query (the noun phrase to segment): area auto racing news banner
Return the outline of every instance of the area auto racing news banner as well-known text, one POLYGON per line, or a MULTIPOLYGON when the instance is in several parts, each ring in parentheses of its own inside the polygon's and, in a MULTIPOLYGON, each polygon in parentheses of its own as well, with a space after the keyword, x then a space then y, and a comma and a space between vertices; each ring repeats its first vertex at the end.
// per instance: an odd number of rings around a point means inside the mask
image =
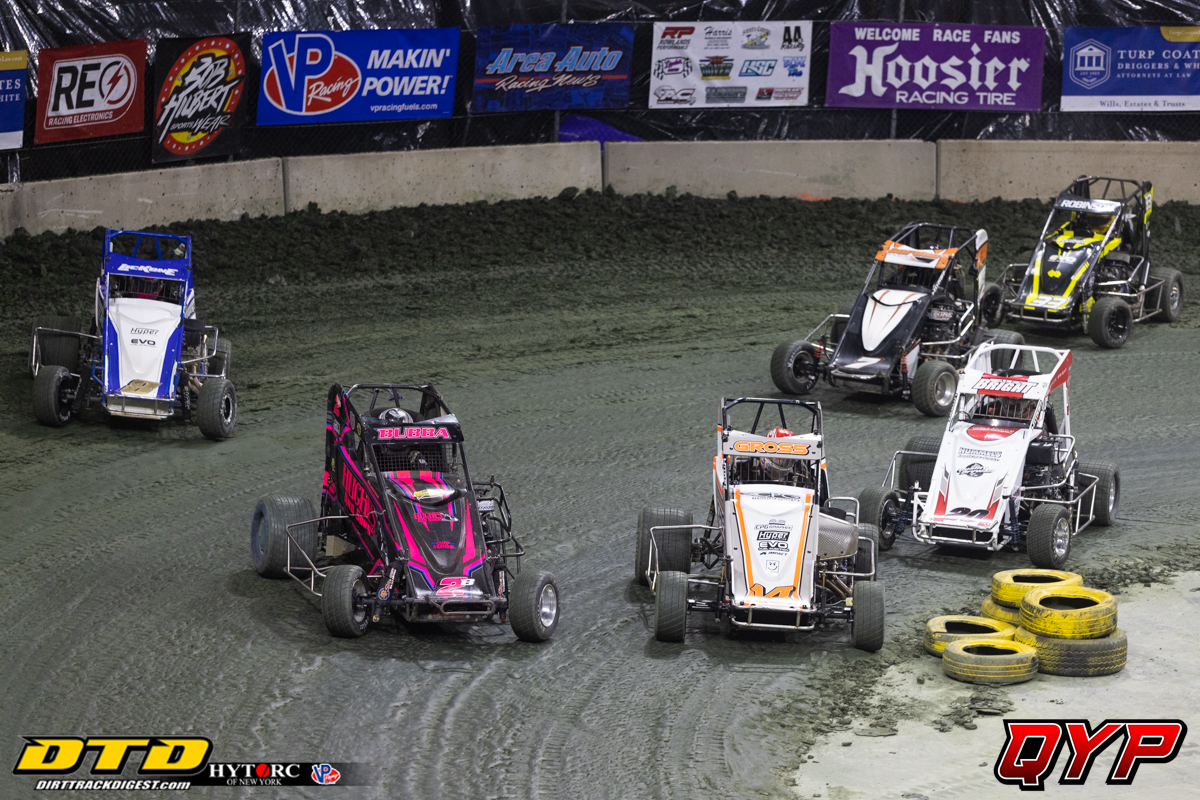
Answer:
POLYGON ((837 107, 1012 111, 1040 110, 1045 46, 1045 30, 1039 27, 919 23, 913 24, 878 22, 832 22, 825 105, 837 107))
POLYGON ((34 141, 39 144, 139 132, 144 129, 144 88, 142 84, 146 57, 146 41, 140 39, 110 43, 72 47, 42 49, 39 54, 37 113, 34 141))
POLYGON ((247 96, 252 87, 247 85, 247 58, 251 51, 250 34, 233 34, 191 39, 160 39, 156 47, 155 72, 154 138, 152 160, 156 163, 210 156, 234 154, 239 151, 241 131, 249 101, 247 96))
POLYGON ((795 106, 808 104, 812 23, 808 21, 788 22, 720 22, 654 23, 649 108, 690 107, 795 106))

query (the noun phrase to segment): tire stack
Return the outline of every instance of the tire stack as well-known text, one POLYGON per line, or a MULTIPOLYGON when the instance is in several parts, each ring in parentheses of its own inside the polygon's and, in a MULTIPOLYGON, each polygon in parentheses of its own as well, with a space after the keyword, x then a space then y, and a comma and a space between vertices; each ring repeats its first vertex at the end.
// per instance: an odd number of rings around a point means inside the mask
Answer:
POLYGON ((982 616, 949 615, 932 618, 926 625, 924 643, 927 651, 942 658, 943 671, 951 678, 966 682, 985 685, 1007 685, 1031 680, 1038 673, 1038 658, 1034 647, 1015 640, 1018 628, 1002 621, 982 616))

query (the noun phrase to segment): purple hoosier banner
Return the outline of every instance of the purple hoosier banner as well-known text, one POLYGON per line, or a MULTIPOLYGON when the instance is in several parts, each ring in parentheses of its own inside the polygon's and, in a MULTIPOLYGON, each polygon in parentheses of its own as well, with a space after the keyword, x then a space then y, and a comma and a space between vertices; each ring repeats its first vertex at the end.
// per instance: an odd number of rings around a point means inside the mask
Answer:
POLYGON ((922 23, 834 22, 831 27, 829 64, 825 105, 830 107, 901 108, 1008 111, 1041 109, 1045 30, 1037 27, 922 23))

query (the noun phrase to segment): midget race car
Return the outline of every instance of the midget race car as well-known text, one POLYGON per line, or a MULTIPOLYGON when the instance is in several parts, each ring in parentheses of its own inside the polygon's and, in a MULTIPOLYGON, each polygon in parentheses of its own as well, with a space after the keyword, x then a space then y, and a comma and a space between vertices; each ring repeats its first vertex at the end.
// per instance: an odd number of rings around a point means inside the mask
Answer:
POLYGON ((998 303, 999 288, 981 289, 986 271, 987 231, 926 223, 910 223, 888 240, 878 252, 858 298, 840 313, 830 315, 802 339, 778 345, 771 359, 771 376, 778 390, 787 394, 806 395, 821 377, 834 386, 842 383, 853 391, 866 391, 909 398, 924 415, 945 417, 954 401, 959 367, 984 340, 1021 344, 1024 337, 1011 331, 986 331, 979 308, 998 303))
POLYGON ((331 635, 358 638, 387 611, 399 623, 509 623, 520 640, 542 642, 553 634, 559 618, 559 591, 553 574, 520 569, 524 550, 512 533, 512 519, 503 487, 494 480, 473 483, 466 462, 461 425, 431 385, 363 384, 343 388, 335 383, 328 393, 325 464, 319 516, 306 498, 271 496, 260 499, 254 510, 250 534, 251 559, 259 574, 268 578, 291 577, 321 599, 322 616, 331 635))
POLYGON ((101 273, 96 285, 94 317, 89 333, 81 333, 77 321, 68 317, 39 317, 33 324, 28 368, 34 380, 33 407, 39 423, 59 428, 89 407, 98 406, 113 417, 162 420, 174 417, 197 424, 204 436, 217 441, 233 435, 238 402, 233 384, 228 378, 232 347, 215 327, 196 320, 190 237, 122 230, 107 230, 104 237, 101 273))
POLYGON ((875 529, 859 523, 855 498, 830 498, 819 403, 782 399, 741 398, 721 401, 716 454, 713 463, 713 499, 706 525, 692 525, 692 513, 673 508, 644 508, 639 517, 635 561, 635 579, 655 593, 654 634, 659 641, 683 642, 689 612, 709 612, 739 628, 781 631, 807 631, 834 620, 850 622, 853 646, 873 653, 882 646, 884 635, 884 589, 876 580, 875 529), (839 501, 854 507, 852 512, 833 505, 839 501))
POLYGON ((1115 520, 1120 500, 1120 473, 1116 466, 1106 461, 1080 461, 1071 429, 1070 405, 1071 351, 1040 347, 985 344, 976 353, 964 371, 951 417, 942 438, 917 437, 895 454, 881 485, 866 488, 859 497, 861 518, 880 527, 879 547, 887 550, 910 524, 915 540, 928 544, 976 547, 992 551, 1025 549, 1034 566, 1060 570, 1068 559, 1073 537, 1092 524, 1109 527, 1115 520))
POLYGON ((1177 270, 1150 267, 1150 219, 1153 208, 1152 183, 1113 178, 1081 176, 1057 196, 1029 264, 1010 264, 999 277, 999 302, 988 305, 984 312, 993 327, 1005 320, 1084 330, 1101 348, 1119 348, 1128 340, 1133 323, 1153 319, 1170 323, 1182 314, 1184 295, 1182 276, 1177 270))

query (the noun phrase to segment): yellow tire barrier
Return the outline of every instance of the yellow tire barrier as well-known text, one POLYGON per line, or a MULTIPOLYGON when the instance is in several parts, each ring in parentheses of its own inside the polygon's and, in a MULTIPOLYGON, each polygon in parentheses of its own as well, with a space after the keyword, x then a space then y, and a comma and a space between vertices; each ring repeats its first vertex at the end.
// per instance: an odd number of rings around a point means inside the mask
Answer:
POLYGON ((1093 639, 1109 636, 1117 627, 1117 603, 1111 594, 1097 590, 1076 586, 1070 587, 1032 589, 1024 595, 1021 605, 1021 627, 1038 636, 1062 639, 1093 639))
POLYGON ((1014 635, 1014 641, 1034 647, 1037 652, 1040 672, 1055 675, 1075 677, 1089 677, 1113 674, 1122 670, 1125 666, 1127 658, 1127 639, 1124 631, 1116 629, 1106 637, 1090 639, 1059 639, 1035 635, 1022 628, 1014 635))
POLYGON ((1009 639, 998 640, 993 638, 976 639, 968 638, 949 643, 945 649, 942 662, 943 670, 949 677, 964 682, 987 685, 1006 685, 1029 681, 1037 675, 1039 665, 1037 653, 1034 647, 1009 639))
POLYGON ((991 585, 991 598, 996 604, 1010 608, 1019 609, 1021 600, 1025 593, 1032 589, 1082 585, 1082 577, 1075 573, 1050 569, 1018 569, 998 572, 993 575, 991 585))
POLYGON ((924 638, 925 649, 932 655, 941 657, 947 644, 955 641, 967 639, 978 640, 1011 640, 1017 630, 1015 626, 984 617, 961 615, 948 615, 933 618, 926 624, 924 638))
POLYGON ((1015 626, 1020 625, 1020 613, 1019 608, 1012 608, 998 604, 989 597, 983 601, 981 612, 981 616, 1015 626))

